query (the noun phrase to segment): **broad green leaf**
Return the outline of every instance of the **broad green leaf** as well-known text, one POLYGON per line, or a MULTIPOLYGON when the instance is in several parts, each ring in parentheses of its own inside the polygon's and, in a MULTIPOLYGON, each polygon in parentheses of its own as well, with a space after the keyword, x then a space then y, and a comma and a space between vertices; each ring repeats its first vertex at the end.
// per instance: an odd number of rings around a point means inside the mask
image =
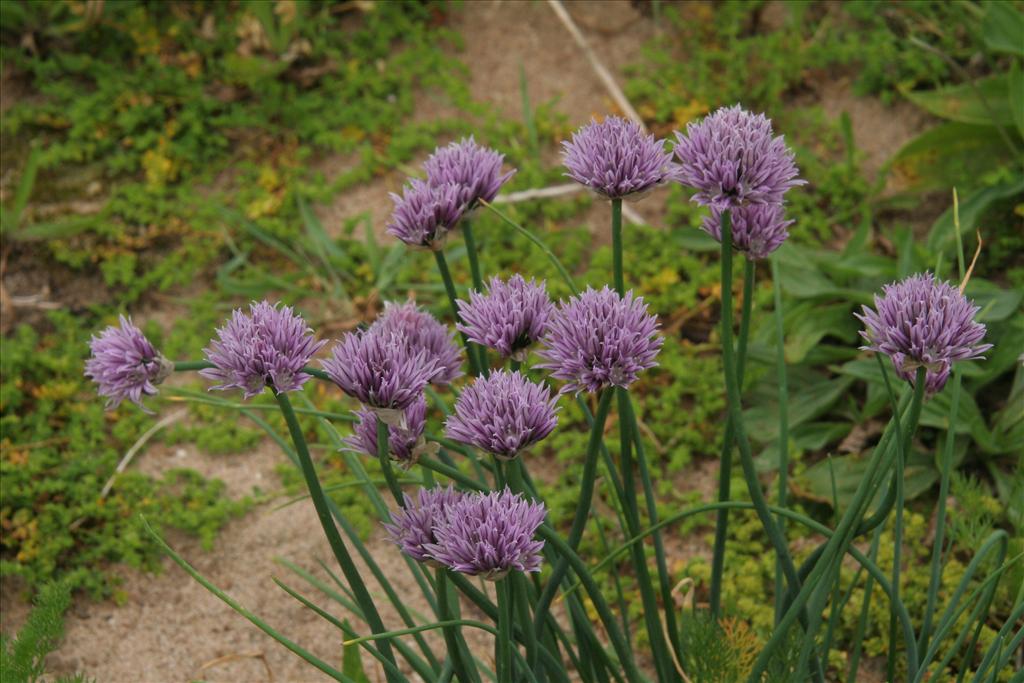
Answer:
POLYGON ((791 308, 785 315, 786 332, 785 355, 788 363, 795 364, 802 362, 810 351, 827 335, 846 341, 855 337, 858 322, 851 314, 851 305, 847 303, 822 306, 811 301, 804 301, 791 308))
MULTIPOLYGON (((834 472, 836 495, 840 508, 848 505, 866 473, 870 458, 865 454, 853 454, 821 460, 796 476, 792 481, 792 490, 799 496, 832 506, 833 494, 832 478, 834 472)), ((908 460, 904 472, 904 488, 906 499, 911 499, 929 490, 938 480, 939 474, 927 455, 913 450, 908 460)), ((884 487, 880 487, 876 500, 884 491, 884 487)))
MULTIPOLYGON (((850 432, 853 425, 849 422, 813 422, 798 427, 790 432, 790 447, 800 451, 818 451, 830 444, 838 442, 850 432)), ((762 452, 756 462, 759 471, 770 471, 778 468, 778 440, 769 444, 762 452)))
POLYGON ((979 125, 1013 125, 1013 120, 1008 101, 1009 79, 1008 75, 997 75, 977 80, 976 82, 944 87, 929 91, 904 91, 904 95, 915 104, 938 117, 955 122, 979 125))
POLYGON ((1024 15, 1017 9, 1013 3, 1001 0, 986 3, 986 12, 982 27, 982 34, 986 47, 992 51, 1009 53, 1024 57, 1024 15))
MULTIPOLYGON (((1024 175, 1019 175, 1001 183, 978 191, 959 202, 959 213, 962 236, 973 234, 986 210, 994 203, 1000 200, 1024 194, 1024 175)), ((954 247, 955 239, 953 210, 952 205, 934 223, 927 237, 927 249, 933 253, 944 252, 954 247)))
MULTIPOLYGON (((978 178, 1003 164, 1015 161, 1014 156, 997 129, 993 126, 952 122, 938 125, 926 131, 906 144, 893 158, 893 170, 905 184, 907 191, 948 190, 953 187, 961 187, 976 183, 978 178)), ((965 211, 963 202, 961 206, 961 212, 965 211)))
MULTIPOLYGON (((820 416, 829 410, 849 388, 854 381, 853 377, 840 377, 802 386, 795 385, 790 388, 789 419, 790 428, 793 429, 820 416)), ((744 412, 745 423, 750 437, 757 442, 766 443, 778 439, 777 404, 762 402, 744 412)))
POLYGON ((972 277, 964 293, 980 308, 977 318, 980 322, 988 324, 1004 320, 1013 315, 1021 315, 1021 305, 1024 300, 1024 291, 1017 289, 1004 289, 989 281, 972 277))

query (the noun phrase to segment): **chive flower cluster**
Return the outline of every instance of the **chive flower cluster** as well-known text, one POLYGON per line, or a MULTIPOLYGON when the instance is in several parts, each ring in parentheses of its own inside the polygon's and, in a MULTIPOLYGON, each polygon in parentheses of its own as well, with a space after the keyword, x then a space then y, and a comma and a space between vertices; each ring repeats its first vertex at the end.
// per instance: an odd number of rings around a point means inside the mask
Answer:
MULTIPOLYGON (((426 418, 426 400, 422 394, 404 410, 398 424, 389 425, 388 447, 390 459, 402 468, 407 469, 417 462, 419 456, 429 449, 424 437, 426 418)), ((352 435, 343 441, 352 450, 373 457, 377 457, 378 451, 377 426, 377 414, 371 410, 363 408, 355 412, 357 419, 352 435)))
POLYGON ((587 391, 593 393, 609 386, 628 387, 636 380, 640 372, 656 365, 655 359, 664 341, 657 333, 657 318, 649 313, 642 297, 635 297, 631 291, 622 296, 606 286, 600 290, 589 288, 577 296, 560 303, 557 314, 552 319, 539 354, 545 361, 536 367, 552 370, 553 377, 567 382, 560 393, 587 391))
POLYGON ((607 199, 618 199, 638 196, 678 176, 679 168, 672 161, 672 152, 665 152, 665 142, 645 133, 639 123, 616 116, 609 116, 599 122, 595 119, 572 134, 571 140, 563 142, 563 163, 568 171, 566 175, 607 199))
POLYGON ((495 371, 487 377, 479 378, 458 396, 454 414, 446 421, 446 433, 449 438, 470 444, 501 459, 511 459, 549 435, 557 424, 556 410, 557 397, 552 398, 550 389, 545 385, 532 382, 518 372, 495 371))
POLYGON ((97 384, 99 395, 107 397, 107 409, 115 409, 123 400, 129 400, 148 412, 142 402, 142 397, 158 394, 157 386, 173 371, 173 364, 161 355, 130 318, 120 315, 119 326, 109 326, 90 341, 91 357, 86 361, 85 375, 97 384))
POLYGON ((446 234, 455 228, 464 215, 475 207, 481 199, 490 202, 515 171, 501 174, 504 155, 480 145, 471 137, 435 150, 423 165, 427 180, 411 179, 400 195, 390 194, 395 207, 386 231, 411 247, 437 250, 442 248, 446 234))
POLYGON ((408 343, 414 348, 422 349, 437 363, 438 371, 430 381, 436 385, 449 384, 463 374, 461 367, 462 359, 460 349, 455 340, 453 332, 428 312, 423 310, 412 301, 402 303, 386 302, 383 312, 373 324, 371 330, 383 334, 397 333, 405 336, 408 343))
POLYGON ((406 494, 404 508, 391 513, 391 522, 384 525, 392 541, 409 557, 435 567, 446 567, 450 570, 491 580, 500 579, 511 571, 536 572, 540 570, 543 541, 534 540, 534 535, 546 516, 546 506, 528 500, 506 488, 502 491, 463 493, 448 487, 449 488, 420 489, 415 500, 406 494))
POLYGON ((864 306, 856 317, 864 323, 865 329, 860 333, 866 343, 861 349, 875 351, 889 356, 899 377, 911 383, 915 381, 917 368, 925 367, 926 392, 932 394, 942 389, 948 380, 953 361, 979 359, 993 345, 981 343, 987 330, 984 325, 973 320, 979 309, 950 283, 938 280, 932 273, 924 273, 884 286, 882 295, 874 297, 875 309, 864 306))
POLYGON ((786 146, 783 136, 774 136, 771 121, 762 114, 753 114, 737 105, 717 110, 699 122, 687 124, 686 135, 677 132, 674 153, 679 163, 679 179, 682 184, 697 189, 693 200, 709 209, 710 215, 704 219, 702 228, 720 242, 723 211, 729 211, 732 222, 732 245, 752 259, 764 259, 788 238, 788 226, 793 223, 784 219, 784 195, 789 189, 806 183, 799 179, 793 152, 786 146))
POLYGON ((547 330, 548 321, 556 308, 548 296, 545 282, 537 282, 533 279, 527 280, 520 274, 514 274, 506 282, 495 276, 489 283, 485 292, 470 291, 468 302, 458 300, 458 308, 461 321, 456 326, 470 341, 497 351, 504 357, 520 361, 524 360, 529 347, 539 340, 547 330))
POLYGON ((214 367, 199 371, 202 376, 221 383, 211 387, 218 390, 241 389, 246 399, 258 395, 268 386, 279 392, 298 391, 311 376, 301 370, 326 342, 316 340, 304 320, 288 306, 279 307, 264 301, 251 303, 249 314, 237 308, 223 327, 217 330, 217 337, 204 352, 206 358, 214 367))

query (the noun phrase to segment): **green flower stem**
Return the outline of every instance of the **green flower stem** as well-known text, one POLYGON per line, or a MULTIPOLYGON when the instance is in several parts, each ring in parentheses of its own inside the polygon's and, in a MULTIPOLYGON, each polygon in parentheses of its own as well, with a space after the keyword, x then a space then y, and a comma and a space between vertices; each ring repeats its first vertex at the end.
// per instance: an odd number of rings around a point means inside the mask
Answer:
MULTIPOLYGON (((853 640, 854 645, 851 653, 847 681, 856 681, 863 644, 868 625, 872 595, 874 586, 874 579, 870 574, 865 580, 864 596, 853 640)), ((879 525, 874 532, 869 552, 869 559, 875 561, 877 557, 880 539, 883 528, 879 525)))
MULTIPOLYGON (((631 683, 640 683, 646 680, 637 669, 632 652, 619 629, 615 617, 601 593, 600 587, 593 578, 585 563, 581 560, 569 543, 562 539, 560 535, 549 526, 544 523, 537 533, 561 556, 562 560, 570 565, 590 597, 594 608, 597 612, 619 659, 619 663, 623 669, 627 680, 631 683)), ((604 423, 602 418, 599 422, 604 423)))
POLYGON ((511 581, 511 577, 507 576, 495 582, 497 594, 498 614, 497 626, 498 630, 495 640, 495 655, 497 683, 512 683, 512 619, 513 601, 511 581))
MULTIPOLYGON (((723 508, 738 510, 752 510, 756 507, 752 503, 743 501, 728 501, 698 505, 670 516, 623 543, 589 570, 591 578, 629 549, 630 545, 637 543, 653 532, 678 523, 690 517, 716 511, 723 508)), ((837 532, 802 514, 789 509, 770 506, 769 510, 773 515, 781 516, 805 526, 810 530, 831 539, 837 532)), ((848 545, 843 549, 868 572, 879 584, 886 594, 891 596, 891 587, 884 573, 873 560, 866 557, 854 545, 848 545)), ((910 617, 903 602, 896 602, 893 607, 899 614, 905 635, 913 633, 910 617)), ((563 597, 568 596, 582 586, 582 582, 577 582, 564 591, 563 597)), ((908 661, 916 661, 916 653, 908 650, 908 661)), ((792 626, 791 618, 786 627, 792 626)))
MULTIPOLYGON (((450 624, 443 627, 443 635, 450 660, 456 676, 461 683, 469 683, 480 680, 472 657, 467 655, 465 643, 462 639, 460 630, 455 626, 450 624)), ((439 609, 438 618, 443 623, 458 619, 458 604, 449 590, 448 572, 446 568, 438 567, 435 573, 435 581, 437 600, 439 609)))
MULTIPOLYGON (((611 389, 605 389, 602 393, 591 430, 581 481, 580 492, 575 515, 567 540, 567 547, 574 551, 578 548, 584 529, 589 518, 597 469, 598 453, 603 442, 602 436, 614 393, 611 389)), ((534 629, 539 632, 547 618, 550 605, 560 584, 568 569, 571 560, 563 555, 555 568, 534 608, 534 629)))
MULTIPOLYGON (((710 584, 709 609, 714 619, 720 618, 721 593, 728 525, 728 509, 724 508, 718 512, 712 562, 712 570, 710 584)), ((746 258, 744 272, 744 293, 741 312, 737 359, 737 368, 738 384, 742 392, 746 354, 752 309, 753 289, 755 274, 754 262, 746 258)), ((718 500, 723 502, 730 499, 732 454, 732 448, 735 438, 732 419, 727 410, 726 423, 720 456, 718 500)), ((721 284, 723 295, 723 312, 725 307, 725 292, 728 287, 731 298, 731 279, 728 283, 723 280, 721 284)), ((730 220, 731 214, 727 210, 723 214, 723 222, 730 220)))
POLYGON ((956 422, 961 388, 961 375, 959 369, 954 371, 952 395, 947 434, 940 469, 941 474, 939 497, 936 504, 936 523, 931 562, 928 594, 926 608, 919 636, 918 651, 925 652, 928 648, 932 620, 936 606, 937 595, 941 581, 941 571, 946 515, 946 502, 948 495, 950 477, 953 467, 952 460, 955 437, 954 426, 956 422))
MULTIPOLYGON (((451 583, 467 598, 476 605, 485 616, 496 622, 498 618, 498 607, 480 590, 463 575, 453 571, 448 576, 451 583)), ((564 671, 564 667, 552 651, 542 644, 539 648, 541 658, 548 670, 557 674, 564 671)), ((568 639, 553 616, 549 615, 548 620, 551 629, 566 646, 572 658, 568 639)), ((513 636, 523 641, 521 626, 513 622, 513 636)), ((491 633, 497 633, 493 629, 491 633)))
POLYGON ((513 572, 509 578, 513 581, 513 590, 516 613, 516 618, 523 632, 524 643, 527 656, 527 661, 532 667, 539 654, 537 634, 534 628, 530 608, 530 585, 525 575, 521 572, 513 572))
MULTIPOLYGON (((303 433, 286 393, 274 391, 274 393, 290 432, 305 480, 311 495, 318 518, 334 554, 367 623, 374 634, 384 633, 386 630, 372 598, 335 525, 306 443, 303 433)), ((383 640, 379 646, 379 651, 390 664, 395 665, 395 660, 390 644, 383 640)), ((405 678, 389 671, 387 678, 389 683, 404 683, 405 678)))
MULTIPOLYGON (((799 592, 786 611, 765 647, 756 659, 748 680, 752 682, 759 681, 772 657, 784 641, 793 622, 802 612, 819 577, 831 566, 836 557, 846 550, 858 528, 858 523, 875 490, 873 483, 877 474, 888 469, 893 460, 888 449, 876 448, 871 460, 850 504, 831 538, 826 545, 821 559, 800 587, 799 592)), ((908 439, 912 436, 919 417, 924 391, 924 368, 919 368, 910 410, 909 428, 906 433, 908 439)), ((908 642, 908 652, 917 645, 913 642, 908 642)), ((912 672, 916 666, 916 662, 909 667, 912 672)))
MULTIPOLYGON (((458 296, 442 249, 433 251, 439 272, 442 278, 453 316, 456 322, 461 322, 458 310, 458 296)), ((465 333, 459 332, 467 355, 471 373, 475 376, 479 376, 480 370, 474 346, 468 339, 465 333)))
MULTIPOLYGON (((789 453, 788 420, 788 381, 785 357, 782 295, 781 280, 778 259, 774 256, 771 260, 774 302, 774 316, 776 336, 776 360, 779 401, 778 480, 778 490, 777 503, 778 507, 786 507, 788 479, 789 453)), ((780 560, 776 557, 775 578, 775 623, 777 624, 782 615, 782 597, 784 593, 784 579, 780 560)), ((780 517, 778 522, 780 530, 785 534, 785 525, 784 518, 780 517)))
POLYGON ((479 262, 478 254, 472 229, 471 219, 467 217, 463 217, 460 224, 463 235, 465 241, 474 289, 479 292, 483 292, 483 284, 479 262))
MULTIPOLYGON (((722 305, 721 318, 723 357, 728 408, 736 442, 740 452, 740 460, 751 498, 763 527, 781 563, 788 585, 797 588, 800 584, 786 541, 769 510, 759 482, 749 443, 744 430, 732 328, 732 250, 730 213, 723 211, 722 220, 721 273, 722 305)), ((798 612, 802 624, 807 625, 805 611, 802 604, 798 612)), ((813 667, 817 672, 816 678, 821 678, 820 668, 815 661, 813 667)))
MULTIPOLYGON (((659 681, 669 681, 674 675, 675 671, 668 653, 660 620, 660 611, 651 586, 651 581, 643 544, 636 544, 631 547, 632 559, 641 596, 648 635, 659 681)), ((633 432, 634 424, 628 391, 621 387, 615 387, 618 401, 620 436, 620 455, 624 498, 622 502, 628 530, 630 536, 636 535, 640 529, 639 507, 634 479, 632 454, 633 432)), ((671 602, 666 606, 671 608, 671 602)))
MULTIPOLYGON (((632 401, 626 403, 627 412, 626 416, 632 427, 637 457, 645 499, 648 517, 650 524, 657 524, 659 519, 656 496, 650 474, 650 470, 632 401)), ((652 534, 658 571, 659 585, 661 592, 663 605, 674 605, 674 600, 663 540, 660 529, 652 534)), ((674 649, 676 643, 680 642, 674 609, 664 609, 669 646, 674 649)))
POLYGON ((622 198, 611 199, 611 225, 613 252, 613 265, 614 285, 615 289, 621 296, 625 294, 624 274, 623 269, 622 230, 622 198))
POLYGON ((728 212, 723 212, 722 217, 722 348, 726 395, 729 408, 729 416, 736 442, 739 446, 739 458, 753 503, 777 556, 781 559, 786 581, 791 587, 800 585, 790 552, 768 508, 754 464, 750 441, 746 440, 739 397, 739 381, 737 375, 737 364, 732 339, 732 244, 731 223, 728 212))
POLYGON ((196 371, 215 367, 213 364, 207 361, 183 361, 174 363, 174 372, 183 372, 196 371))
POLYGON ((404 509, 405 503, 404 495, 392 468, 390 459, 389 438, 389 427, 378 417, 376 420, 377 442, 377 456, 388 487, 398 505, 404 509))

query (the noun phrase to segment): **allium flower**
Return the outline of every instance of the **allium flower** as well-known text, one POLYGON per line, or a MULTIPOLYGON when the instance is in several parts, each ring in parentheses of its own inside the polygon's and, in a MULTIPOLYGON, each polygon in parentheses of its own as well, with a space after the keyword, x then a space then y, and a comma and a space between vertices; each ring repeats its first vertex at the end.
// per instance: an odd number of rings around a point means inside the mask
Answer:
POLYGON ((86 362, 84 374, 98 385, 97 392, 108 399, 106 405, 108 409, 116 408, 123 400, 130 400, 148 413, 142 402, 143 395, 154 395, 158 393, 156 387, 173 371, 174 365, 160 354, 138 328, 126 317, 120 315, 120 327, 109 326, 97 336, 93 336, 90 342, 91 356, 86 362))
POLYGON ((496 350, 505 357, 523 360, 528 347, 541 338, 546 330, 549 317, 553 314, 555 307, 548 296, 545 282, 528 281, 516 273, 506 283, 496 277, 491 280, 485 294, 470 290, 469 303, 458 301, 459 312, 462 322, 457 325, 458 329, 466 334, 470 341, 496 350))
POLYGON ((349 332, 333 347, 331 357, 322 363, 327 374, 343 391, 359 400, 389 424, 404 427, 404 411, 419 398, 425 387, 440 370, 435 359, 429 356, 425 349, 413 347, 403 333, 372 329, 349 332))
POLYGON ((797 178, 798 171, 794 162, 794 154, 786 145, 783 136, 773 137, 771 121, 762 114, 755 115, 736 106, 717 110, 699 122, 687 124, 686 135, 676 132, 677 140, 674 152, 680 164, 680 179, 683 184, 699 190, 693 199, 701 204, 720 210, 735 208, 745 204, 781 204, 785 191, 806 182, 797 178))
POLYGON ((638 123, 615 116, 609 116, 600 122, 593 120, 572 134, 572 140, 563 142, 563 163, 568 171, 566 175, 596 192, 611 199, 621 198, 647 191, 677 176, 678 168, 672 161, 672 154, 664 150, 664 140, 656 140, 654 136, 646 134, 638 123))
POLYGON ((543 341, 544 347, 537 353, 547 361, 537 367, 551 369, 554 377, 568 382, 560 393, 585 391, 595 392, 609 385, 627 387, 636 380, 639 372, 655 366, 655 358, 664 340, 656 332, 658 325, 656 316, 650 315, 642 297, 634 297, 630 290, 623 298, 606 286, 601 290, 588 289, 566 302, 562 302, 549 324, 549 330, 543 341))
MULTIPOLYGON (((794 221, 784 219, 784 206, 780 204, 746 204, 731 210, 731 241, 734 248, 745 253, 752 259, 764 259, 781 246, 788 237, 788 228, 794 221)), ((704 218, 702 229, 721 243, 721 210, 712 208, 710 215, 704 218)))
POLYGON ((553 399, 547 386, 531 382, 518 372, 497 371, 486 377, 479 378, 463 390, 457 400, 454 413, 446 422, 446 433, 449 438, 470 444, 499 458, 510 459, 549 435, 557 424, 556 411, 557 397, 553 399))
POLYGON ((453 570, 470 575, 479 575, 486 580, 497 580, 511 571, 536 572, 540 570, 543 541, 534 540, 534 534, 543 521, 547 511, 542 503, 533 503, 506 489, 500 492, 467 494, 446 507, 446 514, 438 520, 432 531, 436 541, 421 544, 430 557, 453 570))
POLYGON ((391 540, 409 557, 436 567, 440 565, 427 548, 431 544, 436 543, 435 530, 449 509, 453 508, 465 495, 449 486, 448 488, 435 487, 429 490, 421 487, 415 500, 404 493, 405 508, 391 513, 391 523, 383 525, 391 540))
POLYGON ((237 308, 225 325, 217 331, 218 338, 204 351, 206 359, 216 367, 199 371, 202 376, 222 383, 210 389, 224 390, 237 388, 243 390, 245 399, 256 396, 269 385, 279 392, 297 391, 312 377, 301 370, 327 341, 317 341, 305 321, 288 306, 278 307, 266 301, 251 303, 249 315, 237 308))
POLYGON ((414 179, 404 188, 402 196, 392 193, 391 197, 395 205, 391 220, 386 231, 390 234, 411 246, 432 249, 440 249, 443 245, 446 233, 457 224, 466 208, 465 204, 462 200, 460 187, 452 183, 433 186, 422 180, 414 179))
POLYGON ((875 295, 875 311, 864 305, 862 314, 856 315, 865 325, 866 329, 860 333, 867 343, 862 349, 884 353, 891 358, 899 377, 913 383, 918 367, 926 368, 926 390, 930 394, 941 390, 948 379, 953 361, 979 358, 993 345, 981 343, 986 331, 985 326, 973 319, 979 309, 951 284, 937 280, 931 273, 924 273, 884 286, 882 296, 875 295))
POLYGON ((428 355, 436 360, 440 370, 431 381, 434 385, 447 384, 463 374, 461 369, 462 357, 460 348, 455 341, 453 332, 427 312, 420 309, 413 301, 402 304, 386 302, 384 311, 371 327, 376 330, 403 333, 413 348, 426 350, 428 355))
POLYGON ((477 144, 472 136, 457 143, 452 143, 445 147, 436 149, 423 165, 427 175, 427 183, 436 187, 454 183, 459 189, 459 201, 468 210, 474 207, 480 198, 488 202, 494 199, 501 187, 515 172, 514 170, 502 175, 501 172, 504 156, 496 151, 477 144))
MULTIPOLYGON (((405 428, 395 425, 389 426, 388 446, 391 459, 400 465, 403 469, 407 469, 417 461, 420 455, 428 450, 428 446, 423 437, 425 425, 426 402, 422 393, 404 412, 405 428)), ((378 456, 377 425, 377 414, 370 410, 364 409, 355 412, 358 419, 353 431, 353 435, 345 439, 346 445, 353 450, 374 457, 378 456)))

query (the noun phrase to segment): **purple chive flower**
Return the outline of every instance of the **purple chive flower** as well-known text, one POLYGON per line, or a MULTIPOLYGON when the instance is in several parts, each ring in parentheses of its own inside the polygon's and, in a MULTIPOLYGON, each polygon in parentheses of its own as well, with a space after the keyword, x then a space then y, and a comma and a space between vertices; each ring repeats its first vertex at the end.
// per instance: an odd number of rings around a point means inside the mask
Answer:
MULTIPOLYGON (((783 204, 746 204, 731 210, 731 241, 734 248, 745 253, 751 259, 764 259, 781 246, 789 235, 787 228, 795 221, 785 220, 783 204)), ((721 243, 721 211, 712 207, 710 215, 703 219, 702 229, 721 243)))
POLYGON ((331 358, 322 361, 325 372, 343 391, 359 400, 389 424, 404 427, 404 411, 419 398, 425 387, 440 370, 435 359, 423 348, 415 348, 402 333, 371 329, 347 333, 332 349, 331 358))
MULTIPOLYGON (((400 465, 403 469, 407 469, 416 462, 421 454, 427 450, 427 445, 423 437, 425 425, 426 403, 424 396, 420 395, 404 412, 405 427, 397 426, 389 426, 388 446, 391 459, 400 465)), ((353 435, 344 440, 346 445, 353 450, 374 457, 378 456, 377 425, 377 415, 371 410, 363 409, 356 412, 358 419, 353 431, 353 435)))
POLYGON ((251 303, 249 315, 237 308, 225 325, 217 331, 218 339, 211 341, 210 347, 204 349, 204 355, 215 367, 199 371, 202 376, 221 383, 210 388, 215 390, 241 389, 247 399, 260 394, 268 385, 278 392, 298 391, 311 376, 301 370, 327 341, 316 341, 306 322, 288 306, 277 307, 266 301, 251 303))
POLYGON ((875 311, 864 305, 862 314, 855 314, 867 327, 860 334, 867 343, 860 348, 886 354, 891 358, 899 377, 913 383, 918 367, 926 368, 926 391, 931 394, 941 390, 948 379, 953 361, 980 358, 993 345, 981 343, 986 331, 985 326, 973 320, 979 309, 953 285, 938 280, 929 272, 908 277, 902 281, 884 286, 882 296, 875 295, 875 311))
POLYGON ((400 548, 403 553, 417 561, 424 562, 436 567, 442 566, 427 549, 429 545, 436 542, 435 530, 449 509, 453 508, 465 495, 449 486, 448 488, 436 487, 432 489, 421 488, 415 500, 404 493, 405 503, 404 508, 391 513, 391 524, 385 523, 384 527, 392 541, 400 548))
POLYGON ((697 192, 693 199, 699 203, 720 210, 733 209, 745 204, 780 204, 784 194, 792 187, 805 184, 804 180, 799 180, 793 152, 787 147, 782 136, 773 137, 772 122, 762 114, 755 115, 736 105, 728 108, 721 108, 696 123, 688 123, 685 136, 677 131, 677 142, 674 151, 680 166, 679 178, 682 184, 695 188, 697 192))
POLYGON ((457 400, 454 414, 446 420, 446 433, 449 438, 470 444, 499 458, 510 459, 549 435, 557 424, 556 411, 557 397, 553 399, 547 386, 531 382, 518 372, 497 371, 486 377, 479 378, 463 390, 457 400))
POLYGON ((496 350, 505 357, 510 357, 522 361, 525 357, 527 348, 542 337, 547 327, 547 323, 555 308, 548 296, 545 281, 525 280, 520 274, 515 274, 505 282, 496 277, 491 280, 486 293, 470 291, 469 302, 458 301, 459 315, 463 321, 456 326, 473 342, 496 350))
POLYGON ((458 193, 459 202, 468 210, 474 207, 480 198, 488 202, 493 200, 502 186, 516 171, 501 174, 504 156, 496 151, 477 144, 472 136, 438 149, 423 164, 429 185, 436 187, 453 184, 459 188, 458 193))
POLYGON ((435 385, 448 384, 463 374, 461 369, 462 357, 460 348, 455 341, 453 332, 429 313, 420 309, 413 301, 402 304, 386 302, 384 311, 370 328, 388 332, 398 332, 403 334, 414 349, 423 348, 429 356, 435 359, 440 370, 431 381, 435 385))
POLYGON ((446 233, 457 224, 466 208, 465 203, 460 199, 461 191, 458 185, 451 183, 435 186, 421 180, 414 179, 404 187, 402 196, 393 193, 390 195, 395 205, 391 219, 386 232, 411 246, 432 249, 440 249, 443 245, 446 233))
POLYGON ((649 314, 642 297, 634 297, 630 290, 623 298, 606 286, 600 290, 590 288, 560 305, 550 324, 539 355, 547 361, 537 367, 551 369, 555 378, 567 381, 560 393, 587 391, 595 392, 609 385, 627 387, 636 380, 639 372, 655 366, 655 358, 664 340, 657 333, 657 317, 649 314))
POLYGON ((455 571, 471 575, 478 575, 487 580, 498 580, 510 571, 535 572, 540 570, 543 541, 534 540, 534 534, 545 518, 546 510, 542 503, 532 503, 507 488, 500 492, 467 494, 446 507, 446 513, 437 522, 432 531, 436 541, 425 543, 421 546, 435 560, 455 571))
POLYGON ((573 133, 571 141, 563 141, 563 163, 568 171, 566 175, 603 196, 614 199, 645 192, 677 176, 678 168, 672 161, 672 153, 664 151, 664 141, 646 134, 638 123, 615 116, 608 116, 602 121, 593 120, 573 133))
POLYGON ((90 342, 91 356, 86 362, 84 374, 98 385, 98 394, 107 398, 106 409, 114 409, 126 398, 148 412, 142 402, 143 395, 154 395, 158 393, 156 387, 173 371, 174 365, 160 354, 138 328, 126 316, 120 316, 120 327, 109 326, 97 336, 93 336, 90 342))

